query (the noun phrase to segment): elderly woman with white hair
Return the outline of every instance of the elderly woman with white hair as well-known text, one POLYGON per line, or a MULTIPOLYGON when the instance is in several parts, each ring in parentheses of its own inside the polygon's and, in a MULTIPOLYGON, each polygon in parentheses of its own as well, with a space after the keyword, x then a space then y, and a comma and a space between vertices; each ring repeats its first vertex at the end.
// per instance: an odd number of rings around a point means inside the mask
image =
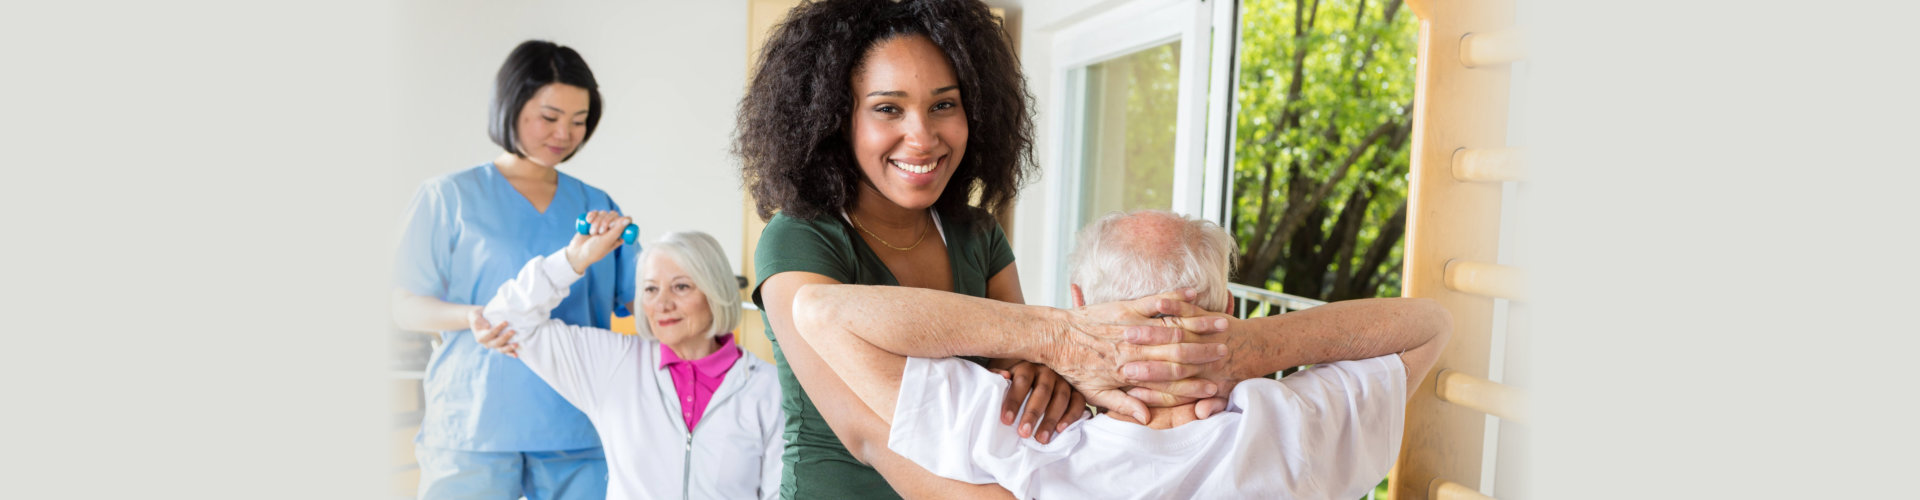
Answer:
POLYGON ((486 333, 482 344, 518 358, 590 419, 601 436, 610 472, 609 498, 772 498, 778 495, 785 414, 780 407, 780 390, 773 366, 741 351, 731 335, 741 316, 737 281, 717 240, 703 232, 674 232, 644 246, 636 282, 642 317, 635 322, 640 335, 626 335, 603 329, 565 324, 548 316, 587 267, 617 249, 629 219, 612 212, 589 212, 590 234, 576 236, 564 250, 530 260, 513 280, 504 283, 486 307, 470 314, 473 330, 486 333))

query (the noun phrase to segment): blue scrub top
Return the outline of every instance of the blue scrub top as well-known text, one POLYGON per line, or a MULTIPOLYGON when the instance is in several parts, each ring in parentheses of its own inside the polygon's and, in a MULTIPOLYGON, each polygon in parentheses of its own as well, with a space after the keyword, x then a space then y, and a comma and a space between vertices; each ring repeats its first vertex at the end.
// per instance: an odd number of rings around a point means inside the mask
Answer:
MULTIPOLYGON (((483 305, 532 258, 564 248, 575 234, 574 221, 589 210, 620 210, 604 192, 559 172, 556 192, 545 213, 540 212, 489 164, 425 181, 412 201, 396 264, 396 284, 405 290, 456 304, 483 305)), ((599 437, 586 416, 567 402, 520 361, 479 345, 470 330, 441 332, 442 342, 427 365, 425 380, 426 411, 416 443, 438 448, 473 451, 544 451, 600 447, 599 437)), ((552 312, 552 317, 573 325, 608 328, 612 314, 630 315, 623 305, 634 300, 635 258, 641 249, 637 245, 625 245, 588 269, 584 277, 572 285, 569 296, 552 312)))

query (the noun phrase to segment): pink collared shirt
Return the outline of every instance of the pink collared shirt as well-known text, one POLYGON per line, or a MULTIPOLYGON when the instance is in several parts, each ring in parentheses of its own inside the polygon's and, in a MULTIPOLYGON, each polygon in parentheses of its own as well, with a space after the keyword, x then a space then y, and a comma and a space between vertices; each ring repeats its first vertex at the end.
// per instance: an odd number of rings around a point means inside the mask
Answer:
POLYGON ((667 369, 671 375, 680 403, 683 418, 689 430, 694 429, 716 389, 720 386, 730 368, 741 355, 741 350, 735 345, 732 333, 720 337, 722 345, 714 352, 700 359, 689 361, 682 359, 664 344, 660 344, 661 358, 661 367, 667 369))

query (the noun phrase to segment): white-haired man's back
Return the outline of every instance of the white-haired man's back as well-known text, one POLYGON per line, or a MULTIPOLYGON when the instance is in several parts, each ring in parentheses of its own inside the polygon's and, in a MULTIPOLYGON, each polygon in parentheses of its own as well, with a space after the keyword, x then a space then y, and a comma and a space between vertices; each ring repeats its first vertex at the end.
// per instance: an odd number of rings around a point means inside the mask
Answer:
MULTIPOLYGON (((909 358, 901 379, 900 404, 895 411, 889 447, 940 476, 975 483, 998 483, 1019 498, 1353 498, 1361 496, 1386 474, 1399 449, 1406 388, 1405 366, 1391 356, 1331 363, 1280 380, 1256 379, 1239 384, 1231 393, 1227 410, 1202 421, 1195 418, 1193 403, 1151 409, 1149 422, 1137 422, 1123 415, 1105 414, 1075 424, 1046 444, 1021 439, 1009 428, 995 423, 991 401, 1006 391, 1006 380, 961 360, 909 358)), ((1187 288, 1197 292, 1196 305, 1214 312, 1225 312, 1231 299, 1226 285, 1235 246, 1231 236, 1217 224, 1164 211, 1148 210, 1106 215, 1084 228, 1068 263, 1076 306, 1126 300, 1187 288)))
MULTIPOLYGON (((954 355, 993 355, 1046 363, 1061 362, 1094 378, 1120 372, 1109 355, 1078 357, 1047 354, 1085 351, 1083 338, 1115 325, 1085 323, 1091 310, 1113 311, 1111 302, 1185 288, 1198 292, 1197 306, 1223 313, 1230 307, 1226 281, 1234 244, 1218 225, 1156 210, 1105 216, 1085 229, 1071 259, 1072 289, 1077 303, 1109 303, 1066 314, 1049 308, 1013 305, 947 293, 838 285, 813 285, 795 298, 798 331, 839 376, 798 372, 810 391, 847 391, 889 425, 888 431, 859 434, 859 440, 885 440, 888 449, 940 477, 973 485, 996 484, 1020 498, 1359 498, 1384 476, 1398 453, 1408 388, 1432 365, 1450 327, 1445 311, 1415 299, 1375 299, 1342 302, 1270 318, 1205 321, 1225 330, 1193 329, 1184 335, 1218 335, 1226 357, 1196 373, 1218 383, 1228 402, 1225 411, 1197 421, 1193 405, 1153 408, 1138 422, 1126 412, 1111 412, 1071 424, 1045 443, 1025 438, 1000 420, 1009 380, 954 355), (1316 366, 1276 381, 1258 375, 1305 364, 1316 366)), ((1130 383, 1166 383, 1186 375, 1154 376, 1132 370, 1137 363, 1122 361, 1129 374, 1077 389, 1112 392, 1130 383)), ((1169 313, 1163 301, 1149 310, 1169 313)))

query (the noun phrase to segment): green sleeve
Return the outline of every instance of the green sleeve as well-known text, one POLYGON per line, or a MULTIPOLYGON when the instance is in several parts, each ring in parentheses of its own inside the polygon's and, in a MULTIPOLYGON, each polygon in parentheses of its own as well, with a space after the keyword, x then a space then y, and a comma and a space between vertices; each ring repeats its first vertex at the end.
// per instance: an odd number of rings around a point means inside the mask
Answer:
POLYGON ((986 243, 987 261, 987 276, 989 280, 1014 262, 1014 255, 1004 232, 998 221, 993 221, 989 237, 986 243))
POLYGON ((846 257, 850 252, 840 248, 835 238, 821 227, 834 221, 803 221, 780 214, 775 216, 763 230, 755 252, 755 268, 756 282, 752 295, 753 303, 765 310, 760 290, 766 279, 782 272, 799 271, 820 274, 844 283, 852 283, 856 271, 846 257))

